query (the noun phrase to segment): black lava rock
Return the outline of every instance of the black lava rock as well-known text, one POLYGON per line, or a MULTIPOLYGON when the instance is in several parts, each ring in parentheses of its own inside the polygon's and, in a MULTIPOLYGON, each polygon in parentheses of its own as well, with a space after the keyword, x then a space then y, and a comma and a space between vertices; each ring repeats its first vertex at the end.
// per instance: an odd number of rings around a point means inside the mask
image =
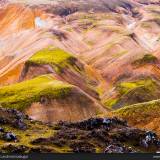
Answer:
POLYGON ((8 141, 13 141, 17 140, 17 138, 15 134, 11 132, 7 132, 5 135, 5 139, 8 141))

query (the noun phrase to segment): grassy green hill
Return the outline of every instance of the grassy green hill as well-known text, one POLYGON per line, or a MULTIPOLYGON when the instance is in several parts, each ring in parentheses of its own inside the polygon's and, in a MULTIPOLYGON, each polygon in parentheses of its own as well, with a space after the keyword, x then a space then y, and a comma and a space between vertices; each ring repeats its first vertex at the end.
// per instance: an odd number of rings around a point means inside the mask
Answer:
POLYGON ((2 87, 0 89, 0 104, 4 107, 10 108, 14 108, 22 110, 29 106, 34 102, 39 102, 41 97, 43 96, 47 96, 49 98, 61 98, 68 94, 72 87, 73 86, 54 79, 52 76, 48 75, 44 75, 35 78, 31 80, 24 81, 20 83, 8 86, 2 87))

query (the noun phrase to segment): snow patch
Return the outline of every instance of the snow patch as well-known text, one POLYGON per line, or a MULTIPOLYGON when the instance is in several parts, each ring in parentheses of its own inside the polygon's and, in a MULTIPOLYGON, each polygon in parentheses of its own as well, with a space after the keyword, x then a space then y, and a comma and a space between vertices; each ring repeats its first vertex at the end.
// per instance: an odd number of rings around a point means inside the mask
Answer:
POLYGON ((35 20, 35 26, 41 28, 46 28, 47 26, 47 25, 46 21, 41 19, 40 17, 36 17, 35 20))

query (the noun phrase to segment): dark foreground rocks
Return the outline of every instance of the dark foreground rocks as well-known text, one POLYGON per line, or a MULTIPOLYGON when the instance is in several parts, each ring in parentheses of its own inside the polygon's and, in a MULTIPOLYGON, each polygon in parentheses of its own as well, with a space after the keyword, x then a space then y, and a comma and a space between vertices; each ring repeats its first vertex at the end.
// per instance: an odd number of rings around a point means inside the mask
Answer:
POLYGON ((28 116, 27 116, 21 112, 16 110, 17 109, 8 109, 0 107, 0 124, 8 124, 16 128, 24 130, 28 127, 27 126, 25 123, 25 119, 28 119, 28 116))
POLYGON ((151 131, 146 131, 138 129, 128 126, 127 122, 123 120, 115 118, 93 118, 78 122, 75 123, 63 122, 62 121, 56 124, 49 125, 41 122, 31 120, 27 116, 20 112, 14 109, 8 109, 0 108, 0 152, 5 153, 55 153, 93 153, 124 153, 147 152, 159 152, 160 147, 160 143, 159 139, 155 133, 151 131))
POLYGON ((0 128, 0 139, 6 141, 10 142, 13 141, 17 141, 17 138, 15 134, 14 133, 5 131, 3 128, 0 128))
POLYGON ((138 130, 140 129, 133 128, 128 126, 126 121, 121 120, 116 118, 94 118, 75 123, 61 122, 54 126, 57 131, 55 135, 51 137, 47 138, 39 138, 32 141, 32 144, 53 145, 60 147, 64 147, 66 146, 70 147, 71 151, 71 152, 80 153, 94 153, 98 152, 105 153, 123 153, 146 152, 155 152, 158 150, 159 146, 159 142, 160 142, 156 134, 150 131, 138 130))

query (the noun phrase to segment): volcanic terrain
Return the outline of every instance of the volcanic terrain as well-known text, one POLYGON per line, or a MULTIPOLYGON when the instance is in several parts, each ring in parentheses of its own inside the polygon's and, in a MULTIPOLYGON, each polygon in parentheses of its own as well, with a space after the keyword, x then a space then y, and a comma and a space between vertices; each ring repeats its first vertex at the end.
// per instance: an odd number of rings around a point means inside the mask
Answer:
POLYGON ((107 153, 120 152, 155 152, 159 150, 160 144, 159 138, 160 134, 160 128, 159 124, 160 120, 160 0, 154 0, 54 0, 55 1, 47 0, 0 0, 0 107, 0 123, 2 127, 0 130, 0 147, 2 152, 57 152, 61 153, 66 152, 103 152, 107 153), (5 138, 12 133, 11 139, 5 138), (145 140, 147 136, 150 136, 150 141, 145 140), (15 127, 18 123, 19 128, 15 127))

